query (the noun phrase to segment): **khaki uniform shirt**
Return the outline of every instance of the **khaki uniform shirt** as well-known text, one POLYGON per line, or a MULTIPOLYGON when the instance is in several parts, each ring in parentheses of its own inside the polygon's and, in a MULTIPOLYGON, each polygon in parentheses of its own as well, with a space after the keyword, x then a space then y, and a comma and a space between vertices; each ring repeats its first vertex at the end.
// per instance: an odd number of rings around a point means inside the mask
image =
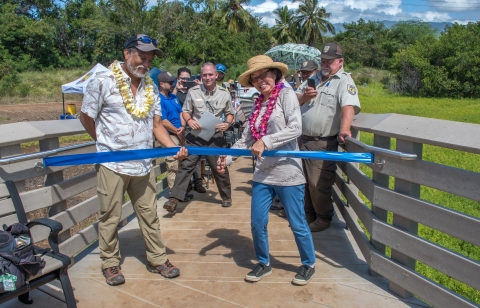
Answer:
POLYGON ((302 134, 314 137, 325 137, 334 136, 338 134, 340 130, 342 112, 341 108, 345 106, 353 106, 355 114, 359 113, 361 108, 358 96, 358 92, 354 82, 350 75, 341 68, 337 73, 329 77, 330 78, 316 87, 318 94, 315 99, 305 103, 301 106, 302 118, 302 134))
POLYGON ((218 118, 222 120, 222 115, 228 116, 228 114, 234 115, 235 113, 232 106, 230 93, 224 88, 216 86, 216 88, 211 92, 206 90, 203 84, 191 88, 190 90, 189 90, 183 106, 183 112, 188 112, 192 116, 195 121, 199 121, 202 114, 206 111, 211 113, 218 118))

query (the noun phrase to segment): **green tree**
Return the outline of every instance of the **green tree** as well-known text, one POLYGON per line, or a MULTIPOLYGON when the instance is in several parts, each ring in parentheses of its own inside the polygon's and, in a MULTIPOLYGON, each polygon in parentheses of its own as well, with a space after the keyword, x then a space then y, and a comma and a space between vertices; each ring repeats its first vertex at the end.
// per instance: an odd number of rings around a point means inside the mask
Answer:
POLYGON ((248 5, 250 2, 250 0, 226 0, 220 4, 220 12, 219 14, 222 22, 223 22, 227 25, 227 29, 232 32, 237 33, 240 31, 248 30, 252 24, 253 18, 251 14, 243 8, 243 5, 248 5))
POLYGON ((289 10, 287 6, 283 6, 278 8, 273 11, 275 17, 276 17, 275 21, 276 23, 274 27, 273 36, 278 44, 283 44, 288 43, 295 42, 296 36, 295 36, 298 31, 296 26, 299 24, 294 23, 294 10, 289 10))
POLYGON ((447 26, 437 40, 417 41, 394 55, 393 68, 398 76, 398 84, 397 89, 405 93, 424 96, 441 97, 453 97, 476 98, 480 97, 480 51, 477 46, 480 46, 480 22, 471 23, 464 25, 455 23, 451 26, 447 26), (410 88, 411 84, 418 85, 410 88))
POLYGON ((327 20, 331 15, 331 13, 327 13, 324 7, 321 7, 318 0, 300 0, 300 5, 296 12, 295 21, 300 27, 299 37, 310 46, 314 46, 316 41, 323 43, 324 39, 323 34, 330 32, 330 33, 335 34, 335 27, 327 20))

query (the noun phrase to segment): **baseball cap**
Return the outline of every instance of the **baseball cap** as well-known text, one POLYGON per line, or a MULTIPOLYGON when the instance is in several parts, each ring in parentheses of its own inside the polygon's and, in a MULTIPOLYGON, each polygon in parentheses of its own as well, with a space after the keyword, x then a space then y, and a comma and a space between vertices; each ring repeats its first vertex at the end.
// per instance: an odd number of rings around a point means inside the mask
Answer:
POLYGON ((330 43, 329 43, 324 46, 321 52, 321 56, 319 56, 323 59, 328 59, 343 58, 343 48, 338 44, 334 42, 330 43))
POLYGON ((226 66, 222 64, 217 64, 215 67, 217 72, 222 72, 220 73, 226 74, 226 66))
POLYGON ((130 37, 124 44, 124 49, 135 47, 140 50, 145 52, 154 51, 156 56, 158 57, 162 57, 164 52, 156 47, 157 43, 158 42, 154 39, 150 38, 148 35, 144 34, 138 34, 130 37))
POLYGON ((318 66, 316 62, 311 60, 307 60, 309 61, 304 61, 301 66, 300 71, 312 71, 318 69, 318 66))
POLYGON ((175 80, 176 78, 168 72, 164 72, 166 71, 162 72, 158 75, 158 81, 161 82, 170 82, 175 80))

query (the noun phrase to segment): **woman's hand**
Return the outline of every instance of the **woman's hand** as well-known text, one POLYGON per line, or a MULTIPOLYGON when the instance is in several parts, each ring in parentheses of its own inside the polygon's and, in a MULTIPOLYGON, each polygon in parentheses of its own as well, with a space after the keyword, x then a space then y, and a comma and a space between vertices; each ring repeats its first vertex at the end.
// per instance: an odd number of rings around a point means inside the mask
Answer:
POLYGON ((226 156, 219 156, 218 160, 217 161, 217 171, 222 174, 226 173, 225 172, 226 166, 226 156))
POLYGON ((258 159, 261 159, 261 156, 265 149, 265 145, 261 138, 260 140, 259 138, 253 145, 251 149, 253 155, 258 157, 258 159))
POLYGON ((188 155, 188 151, 185 147, 181 147, 179 151, 180 152, 176 152, 178 153, 172 157, 176 160, 181 160, 185 159, 188 155))

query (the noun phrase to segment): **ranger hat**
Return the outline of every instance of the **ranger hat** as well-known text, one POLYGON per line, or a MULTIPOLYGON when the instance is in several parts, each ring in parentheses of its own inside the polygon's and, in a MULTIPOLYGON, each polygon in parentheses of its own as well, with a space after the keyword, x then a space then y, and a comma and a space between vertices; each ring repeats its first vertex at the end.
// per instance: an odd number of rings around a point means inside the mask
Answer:
POLYGON ((318 69, 318 66, 316 62, 311 60, 310 60, 303 62, 301 67, 300 70, 301 71, 313 71, 318 69))
POLYGON ((323 59, 328 59, 343 58, 343 48, 338 44, 334 42, 330 43, 329 43, 324 46, 321 52, 321 56, 319 56, 323 59))
POLYGON ((124 44, 124 49, 125 49, 133 47, 137 48, 137 49, 145 52, 154 51, 154 52, 157 57, 162 57, 163 55, 163 51, 157 48, 157 40, 150 38, 148 35, 144 34, 138 34, 130 37, 124 44))
POLYGON ((158 76, 158 82, 171 82, 175 80, 176 78, 168 72, 164 71, 165 72, 161 72, 158 76))

